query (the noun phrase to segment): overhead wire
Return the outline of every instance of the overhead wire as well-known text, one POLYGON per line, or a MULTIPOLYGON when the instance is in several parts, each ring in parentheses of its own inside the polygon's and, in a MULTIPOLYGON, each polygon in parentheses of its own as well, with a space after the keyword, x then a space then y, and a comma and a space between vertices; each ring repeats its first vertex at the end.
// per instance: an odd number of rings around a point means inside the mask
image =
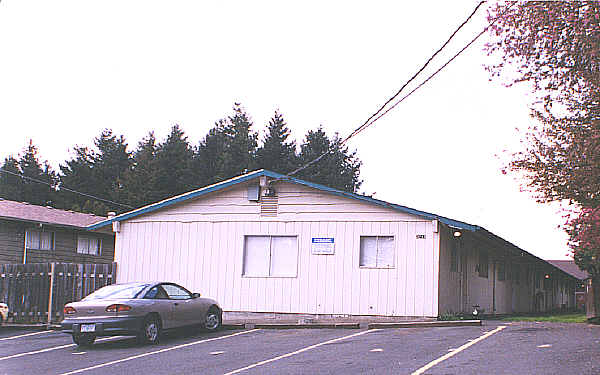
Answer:
MULTIPOLYGON (((485 1, 481 1, 463 23, 452 33, 450 37, 426 62, 404 85, 373 114, 362 124, 339 143, 339 145, 344 145, 352 138, 374 123, 407 98, 424 85, 454 60, 471 45, 493 25, 503 15, 517 2, 512 2, 500 15, 495 18, 474 38, 464 47, 450 59, 414 89, 391 106, 391 107, 380 113, 386 106, 399 96, 409 83, 413 81, 429 64, 438 53, 444 49, 457 33, 473 16, 485 1)), ((335 149, 332 147, 316 158, 284 176, 289 177, 309 167, 319 161, 335 149)))
MULTIPOLYGON (((124 204, 94 196, 89 194, 70 189, 63 186, 59 186, 58 189, 67 191, 76 194, 82 195, 92 199, 119 206, 133 209, 135 207, 124 204)), ((0 168, 0 172, 2 172, 13 175, 20 178, 32 181, 38 183, 45 184, 53 188, 54 188, 50 183, 30 177, 9 171, 0 168)))

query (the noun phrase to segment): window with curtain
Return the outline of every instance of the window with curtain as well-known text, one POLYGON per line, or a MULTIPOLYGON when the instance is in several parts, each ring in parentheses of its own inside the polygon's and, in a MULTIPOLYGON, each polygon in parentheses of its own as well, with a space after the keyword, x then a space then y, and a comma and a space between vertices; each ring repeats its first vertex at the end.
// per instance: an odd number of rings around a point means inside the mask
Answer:
POLYGON ((81 254, 94 255, 101 255, 101 239, 95 237, 87 236, 77 236, 77 253, 81 254))
POLYGON ((297 272, 298 250, 296 236, 245 236, 244 245, 243 275, 251 277, 297 277, 297 272))
POLYGON ((395 248, 393 236, 360 236, 360 251, 359 266, 361 267, 376 268, 394 268, 395 248))
POLYGON ((41 231, 27 230, 26 233, 26 249, 47 250, 54 250, 54 232, 49 232, 41 231))

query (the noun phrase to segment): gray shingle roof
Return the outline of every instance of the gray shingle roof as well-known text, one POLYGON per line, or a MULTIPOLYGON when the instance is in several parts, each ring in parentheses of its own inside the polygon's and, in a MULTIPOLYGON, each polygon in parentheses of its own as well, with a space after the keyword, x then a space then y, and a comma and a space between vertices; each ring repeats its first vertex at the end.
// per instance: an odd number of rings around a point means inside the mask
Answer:
POLYGON ((83 228, 101 221, 108 218, 95 215, 63 210, 47 207, 34 205, 26 203, 0 199, 0 218, 12 220, 26 221, 40 223, 44 223, 63 226, 67 226, 83 228))
POLYGON ((577 266, 573 260, 548 260, 546 261, 559 268, 563 271, 581 280, 585 280, 589 277, 587 272, 582 270, 577 266))

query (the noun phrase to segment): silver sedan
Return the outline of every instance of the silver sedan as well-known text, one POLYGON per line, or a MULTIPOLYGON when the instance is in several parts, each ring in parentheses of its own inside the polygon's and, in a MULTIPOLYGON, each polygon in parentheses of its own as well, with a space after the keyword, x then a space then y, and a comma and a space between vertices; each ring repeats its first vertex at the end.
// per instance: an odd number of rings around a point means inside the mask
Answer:
POLYGON ((64 308, 64 319, 61 323, 61 328, 63 332, 71 334, 75 343, 81 346, 87 346, 93 344, 97 336, 130 335, 136 336, 139 343, 145 343, 154 344, 158 343, 161 331, 184 326, 198 325, 209 331, 219 330, 222 322, 222 310, 215 300, 201 297, 199 293, 192 293, 183 287, 174 283, 166 282, 155 282, 151 283, 135 282, 136 283, 113 284, 99 289, 78 302, 67 303, 64 308))

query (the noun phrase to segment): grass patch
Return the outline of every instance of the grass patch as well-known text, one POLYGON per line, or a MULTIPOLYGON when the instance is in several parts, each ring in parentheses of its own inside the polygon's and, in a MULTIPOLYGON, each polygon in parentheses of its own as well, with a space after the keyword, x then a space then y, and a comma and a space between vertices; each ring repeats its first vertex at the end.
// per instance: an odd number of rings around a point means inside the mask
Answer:
POLYGON ((505 321, 519 321, 542 322, 548 322, 571 323, 586 323, 587 321, 586 317, 584 313, 571 313, 561 314, 553 313, 555 314, 534 315, 512 316, 505 317, 500 320, 505 321))

